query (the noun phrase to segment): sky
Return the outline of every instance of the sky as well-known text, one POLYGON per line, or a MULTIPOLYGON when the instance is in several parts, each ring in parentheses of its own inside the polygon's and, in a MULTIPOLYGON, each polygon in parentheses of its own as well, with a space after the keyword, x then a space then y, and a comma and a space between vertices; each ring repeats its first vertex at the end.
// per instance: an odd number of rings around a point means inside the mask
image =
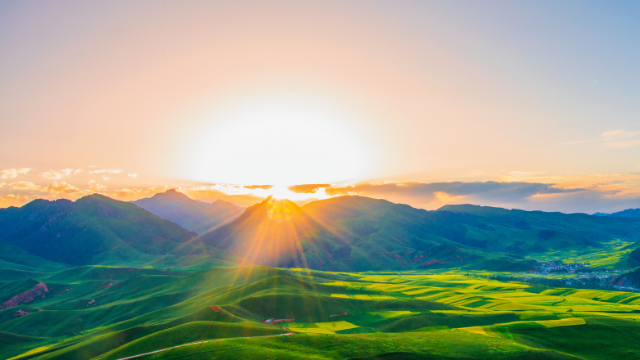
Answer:
POLYGON ((633 1, 267 1, 185 1, 28 1, 0 2, 0 207, 20 206, 34 199, 78 198, 96 192, 122 200, 136 200, 173 187, 202 201, 229 200, 246 207, 271 194, 301 202, 355 193, 432 210, 447 204, 467 203, 533 210, 594 213, 640 207, 640 11, 640 3, 633 1))

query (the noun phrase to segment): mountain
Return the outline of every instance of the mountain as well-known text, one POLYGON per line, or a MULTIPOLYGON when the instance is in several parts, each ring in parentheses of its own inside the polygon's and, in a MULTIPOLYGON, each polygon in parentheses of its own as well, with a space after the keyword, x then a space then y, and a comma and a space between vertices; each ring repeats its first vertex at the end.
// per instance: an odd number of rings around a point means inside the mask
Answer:
POLYGON ((156 194, 152 197, 133 201, 132 203, 160 217, 178 224, 188 230, 201 234, 236 218, 241 215, 245 208, 221 200, 211 203, 196 201, 181 193, 171 189, 163 193, 156 194))
POLYGON ((303 266, 323 270, 359 271, 401 269, 422 269, 448 267, 488 269, 499 271, 519 271, 532 269, 532 263, 525 260, 525 256, 553 251, 576 250, 583 251, 590 248, 601 248, 603 242, 631 238, 640 234, 640 219, 516 210, 468 205, 446 206, 435 211, 428 211, 386 201, 357 196, 344 196, 309 203, 301 208, 290 202, 269 200, 248 209, 241 217, 230 223, 203 235, 198 240, 205 246, 224 250, 228 254, 252 263, 276 266, 303 266), (280 216, 269 216, 274 211, 280 216))
POLYGON ((627 217, 640 218, 640 209, 627 209, 622 211, 613 213, 608 215, 608 216, 621 217, 627 217))
POLYGON ((339 246, 340 240, 311 218, 298 206, 289 200, 277 200, 270 197, 260 203, 248 208, 240 217, 228 224, 201 235, 198 240, 208 246, 226 251, 228 255, 238 259, 243 264, 254 264, 287 267, 298 267, 323 268, 334 260, 333 249, 339 246))
POLYGON ((56 262, 75 265, 94 264, 108 264, 141 261, 169 253, 174 249, 197 235, 182 228, 178 225, 160 218, 137 206, 126 202, 117 201, 101 195, 95 194, 81 198, 74 202, 62 199, 53 201, 35 200, 19 208, 12 207, 0 210, 0 240, 33 255, 56 262))

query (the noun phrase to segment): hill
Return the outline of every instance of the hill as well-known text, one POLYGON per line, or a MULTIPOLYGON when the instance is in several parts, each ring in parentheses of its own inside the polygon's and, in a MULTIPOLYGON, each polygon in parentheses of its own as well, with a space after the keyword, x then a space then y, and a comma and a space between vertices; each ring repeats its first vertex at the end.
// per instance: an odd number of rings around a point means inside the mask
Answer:
POLYGON ((299 206, 288 200, 277 200, 270 197, 260 203, 248 208, 241 216, 232 222, 204 234, 197 239, 204 244, 219 249, 225 250, 229 256, 236 257, 242 264, 253 264, 288 267, 299 267, 322 268, 334 260, 333 249, 339 245, 340 239, 335 236, 307 215, 299 206))
MULTIPOLYGON (((81 198, 74 202, 62 199, 53 201, 35 200, 19 208, 0 209, 0 239, 12 246, 30 254, 56 262, 75 265, 96 264, 113 264, 127 262, 132 264, 138 261, 144 261, 170 252, 196 235, 169 221, 160 218, 132 204, 114 200, 104 196, 95 194, 81 198)), ((23 255, 15 254, 14 258, 23 255)))
POLYGON ((17 298, 34 287, 47 291, 27 301, 13 301, 8 308, 0 310, 0 359, 67 360, 115 360, 150 352, 149 359, 209 359, 213 357, 227 359, 504 359, 635 359, 640 350, 639 293, 532 287, 528 283, 489 279, 486 272, 471 273, 450 271, 438 274, 421 272, 345 273, 279 269, 266 267, 220 268, 191 273, 175 272, 162 273, 157 270, 95 266, 64 270, 46 278, 0 283, 0 301, 17 298))
POLYGON ((524 271, 532 269, 532 262, 524 258, 551 252, 583 251, 602 248, 602 244, 618 239, 630 239, 640 234, 640 223, 639 219, 515 210, 468 205, 446 206, 435 211, 428 211, 386 201, 357 196, 344 196, 313 202, 301 207, 287 201, 269 199, 248 209, 243 215, 234 221, 199 237, 200 248, 219 249, 245 263, 290 267, 306 267, 323 270, 357 271, 415 269, 429 269, 447 267, 458 267, 499 271, 524 271))
POLYGON ((132 203, 164 219, 171 221, 180 225, 186 229, 201 234, 210 230, 218 226, 233 220, 242 214, 245 208, 220 200, 210 203, 193 200, 187 196, 173 189, 171 189, 163 193, 156 194, 152 197, 133 201, 132 203))
POLYGON ((339 250, 350 259, 351 269, 366 269, 367 264, 374 270, 408 268, 425 268, 458 266, 487 267, 491 268, 501 262, 506 266, 502 270, 526 270, 527 265, 521 262, 522 257, 534 254, 542 254, 551 250, 598 248, 604 242, 620 239, 632 238, 640 234, 640 220, 625 218, 607 218, 582 214, 549 213, 538 211, 508 210, 499 208, 467 205, 446 206, 435 211, 428 211, 386 201, 354 196, 345 196, 309 203, 303 207, 304 212, 342 240, 345 248, 339 250))

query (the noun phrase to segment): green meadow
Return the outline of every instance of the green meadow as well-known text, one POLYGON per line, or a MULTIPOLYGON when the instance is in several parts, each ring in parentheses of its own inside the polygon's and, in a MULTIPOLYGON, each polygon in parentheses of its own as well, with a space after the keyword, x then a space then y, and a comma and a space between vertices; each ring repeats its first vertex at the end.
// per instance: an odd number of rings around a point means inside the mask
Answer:
POLYGON ((139 358, 148 359, 295 359, 634 359, 640 355, 640 294, 627 292, 538 287, 521 282, 508 282, 489 279, 490 272, 465 273, 460 270, 437 274, 414 272, 377 272, 357 273, 312 271, 307 269, 283 269, 266 267, 216 268, 197 272, 109 267, 83 266, 49 273, 35 279, 0 282, 0 298, 2 302, 43 282, 49 291, 26 303, 0 311, 0 359, 92 359, 115 360, 165 349, 139 358), (287 319, 287 322, 265 323, 266 319, 287 319), (29 314, 14 317, 17 309, 29 314))

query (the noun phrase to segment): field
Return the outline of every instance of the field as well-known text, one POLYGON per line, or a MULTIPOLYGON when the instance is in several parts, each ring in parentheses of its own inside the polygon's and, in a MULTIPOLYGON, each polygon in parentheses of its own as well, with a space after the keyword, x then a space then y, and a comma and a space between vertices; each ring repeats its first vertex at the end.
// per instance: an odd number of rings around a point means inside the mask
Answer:
POLYGON ((413 272, 344 273, 262 267, 240 268, 216 268, 197 272, 86 266, 48 273, 35 279, 0 282, 1 304, 43 282, 48 289, 29 301, 0 311, 0 359, 95 359, 112 360, 174 347, 165 351, 141 357, 145 359, 290 359, 607 359, 640 359, 640 293, 536 287, 520 282, 506 282, 488 279, 492 272, 465 273, 458 270, 440 274, 413 272), (19 309, 29 314, 13 316, 19 309))

